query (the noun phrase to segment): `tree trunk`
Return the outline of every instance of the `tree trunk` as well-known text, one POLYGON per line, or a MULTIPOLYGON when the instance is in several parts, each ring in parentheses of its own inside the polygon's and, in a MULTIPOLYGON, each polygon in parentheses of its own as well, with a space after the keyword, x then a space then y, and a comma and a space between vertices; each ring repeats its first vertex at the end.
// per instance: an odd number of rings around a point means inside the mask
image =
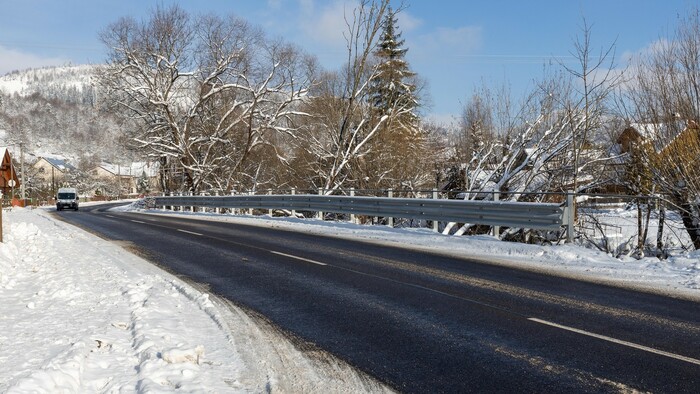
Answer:
POLYGON ((638 230, 637 232, 638 236, 637 249, 637 253, 639 257, 643 257, 644 244, 644 240, 643 238, 644 234, 643 223, 643 212, 641 204, 641 200, 637 200, 637 222, 638 230))
POLYGON ((685 202, 680 205, 683 223, 693 243, 695 250, 700 250, 700 224, 699 226, 700 219, 697 214, 698 210, 698 206, 693 204, 689 202, 685 202))
POLYGON ((666 256, 663 250, 663 232, 665 221, 665 206, 663 201, 659 201, 660 206, 659 207, 659 218, 657 236, 657 257, 660 259, 665 259, 666 256))
POLYGON ((169 176, 170 171, 169 162, 166 156, 161 156, 159 159, 160 168, 159 166, 159 180, 160 186, 162 191, 167 195, 171 193, 171 189, 170 174, 169 176))

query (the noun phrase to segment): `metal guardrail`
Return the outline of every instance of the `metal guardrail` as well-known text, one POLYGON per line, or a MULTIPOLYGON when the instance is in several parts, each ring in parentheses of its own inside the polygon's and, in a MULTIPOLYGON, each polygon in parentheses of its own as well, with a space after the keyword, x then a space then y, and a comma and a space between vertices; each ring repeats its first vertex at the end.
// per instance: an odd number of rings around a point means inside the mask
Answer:
POLYGON ((193 207, 243 209, 280 209, 302 211, 328 212, 348 214, 464 223, 546 230, 559 230, 561 226, 570 224, 571 198, 567 198, 568 204, 483 201, 410 198, 397 198, 321 195, 239 195, 235 196, 162 196, 153 198, 155 207, 193 207))

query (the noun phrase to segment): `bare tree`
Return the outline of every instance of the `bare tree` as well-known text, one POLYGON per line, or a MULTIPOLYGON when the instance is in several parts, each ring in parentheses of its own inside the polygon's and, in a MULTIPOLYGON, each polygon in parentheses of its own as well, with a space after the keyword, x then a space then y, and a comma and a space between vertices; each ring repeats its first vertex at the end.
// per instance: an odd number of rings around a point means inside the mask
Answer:
POLYGON ((389 115, 374 117, 368 102, 370 95, 370 82, 379 75, 377 69, 373 67, 372 54, 382 27, 382 21, 388 10, 389 0, 364 0, 354 9, 351 17, 346 17, 347 64, 341 72, 324 74, 320 84, 315 88, 313 96, 307 103, 306 111, 314 115, 312 121, 305 123, 302 144, 297 145, 296 158, 305 157, 308 164, 306 172, 316 186, 321 187, 328 193, 332 193, 353 180, 353 172, 357 170, 360 160, 370 153, 373 139, 392 116, 399 116, 413 108, 394 108, 389 115))
POLYGON ((659 192, 664 194, 680 211, 687 231, 696 249, 700 249, 700 175, 696 160, 700 155, 700 128, 696 125, 700 117, 700 9, 695 8, 682 19, 674 36, 668 40, 660 40, 651 54, 637 59, 636 68, 636 79, 630 84, 628 97, 635 111, 634 116, 638 123, 648 124, 646 136, 649 140, 647 148, 642 150, 645 155, 643 164, 651 170, 653 182, 659 192))
MULTIPOLYGON (((574 78, 574 86, 575 94, 570 102, 567 111, 573 116, 583 116, 583 122, 579 128, 572 128, 573 180, 572 190, 578 192, 580 188, 580 176, 584 177, 602 173, 601 167, 608 160, 608 156, 597 155, 593 157, 588 153, 593 146, 596 134, 601 135, 603 131, 603 124, 608 112, 607 102, 614 92, 617 86, 623 82, 623 72, 615 69, 615 43, 594 53, 591 42, 592 30, 591 26, 583 18, 581 32, 574 42, 574 49, 571 54, 577 63, 575 67, 562 63, 563 68, 574 78)), ((579 122, 570 122, 572 126, 579 122)), ((590 185, 591 181, 587 180, 586 184, 590 185)))
POLYGON ((133 131, 133 141, 138 148, 160 161, 164 190, 179 188, 195 192, 204 186, 228 189, 241 179, 240 173, 251 152, 267 144, 270 135, 279 133, 294 134, 292 118, 300 115, 297 104, 305 97, 309 83, 308 64, 312 61, 290 45, 265 39, 261 31, 234 17, 204 16, 193 18, 176 5, 168 8, 158 7, 153 11, 149 20, 139 23, 130 18, 122 18, 102 32, 101 39, 110 49, 108 66, 100 76, 100 82, 107 90, 109 102, 127 116, 138 121, 140 127, 133 131))

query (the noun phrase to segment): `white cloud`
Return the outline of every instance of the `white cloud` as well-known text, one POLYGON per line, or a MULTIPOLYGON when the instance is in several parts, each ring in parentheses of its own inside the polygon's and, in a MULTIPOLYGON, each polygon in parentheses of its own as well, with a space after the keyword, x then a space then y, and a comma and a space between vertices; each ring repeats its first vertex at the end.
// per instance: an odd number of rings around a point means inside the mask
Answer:
POLYGON ((442 27, 423 35, 418 38, 416 51, 418 55, 427 56, 431 58, 438 54, 444 54, 450 57, 466 56, 471 54, 482 46, 482 28, 474 26, 465 26, 456 28, 446 28, 442 27))
POLYGON ((477 26, 462 26, 464 27, 450 28, 442 27, 435 29, 423 34, 415 35, 408 34, 404 36, 409 52, 408 58, 415 65, 422 64, 427 66, 428 64, 433 65, 437 62, 443 66, 453 65, 464 62, 465 58, 474 55, 482 47, 483 41, 482 28, 477 26))
POLYGON ((639 70, 641 66, 640 62, 643 62, 655 56, 660 56, 663 52, 668 50, 671 42, 663 38, 651 42, 646 46, 636 51, 625 51, 617 60, 619 66, 611 71, 612 75, 618 76, 623 80, 621 87, 624 90, 629 90, 637 87, 637 81, 639 70))
POLYGON ((409 32, 414 30, 418 28, 423 25, 423 20, 419 18, 415 17, 406 11, 403 11, 398 14, 398 26, 402 32, 409 32))
POLYGON ((269 8, 273 10, 278 10, 280 9, 282 5, 282 1, 280 0, 268 0, 267 3, 268 8, 269 8))
POLYGON ((300 26, 308 38, 323 45, 344 47, 345 43, 345 39, 343 35, 346 29, 345 16, 351 14, 355 6, 355 2, 337 0, 330 2, 321 2, 325 5, 319 8, 314 0, 300 0, 301 12, 300 26))
POLYGON ((35 68, 47 66, 53 66, 65 64, 70 60, 58 58, 47 58, 28 53, 21 52, 16 50, 0 46, 0 76, 15 70, 21 70, 29 68, 35 68))

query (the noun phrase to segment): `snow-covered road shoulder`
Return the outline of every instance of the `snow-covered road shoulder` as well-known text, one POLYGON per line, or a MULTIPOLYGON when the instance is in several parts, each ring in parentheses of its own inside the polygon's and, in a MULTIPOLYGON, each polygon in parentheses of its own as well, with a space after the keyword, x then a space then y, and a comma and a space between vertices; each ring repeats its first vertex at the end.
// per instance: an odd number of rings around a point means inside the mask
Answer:
POLYGON ((246 315, 230 305, 225 306, 173 276, 129 253, 119 245, 111 243, 57 220, 44 210, 15 209, 3 212, 4 242, 0 246, 0 392, 16 393, 35 392, 186 392, 244 392, 283 391, 294 387, 320 391, 358 389, 368 380, 341 366, 334 366, 339 372, 329 376, 318 371, 315 365, 283 338, 264 332, 246 315))
POLYGON ((236 385, 242 365, 239 360, 230 357, 236 350, 206 295, 196 292, 170 276, 144 270, 138 259, 120 248, 51 218, 39 210, 16 209, 5 213, 5 241, 0 247, 0 296, 2 303, 0 342, 0 391, 16 392, 147 391, 158 388, 178 388, 188 392, 205 386, 214 391, 227 391, 236 385))

